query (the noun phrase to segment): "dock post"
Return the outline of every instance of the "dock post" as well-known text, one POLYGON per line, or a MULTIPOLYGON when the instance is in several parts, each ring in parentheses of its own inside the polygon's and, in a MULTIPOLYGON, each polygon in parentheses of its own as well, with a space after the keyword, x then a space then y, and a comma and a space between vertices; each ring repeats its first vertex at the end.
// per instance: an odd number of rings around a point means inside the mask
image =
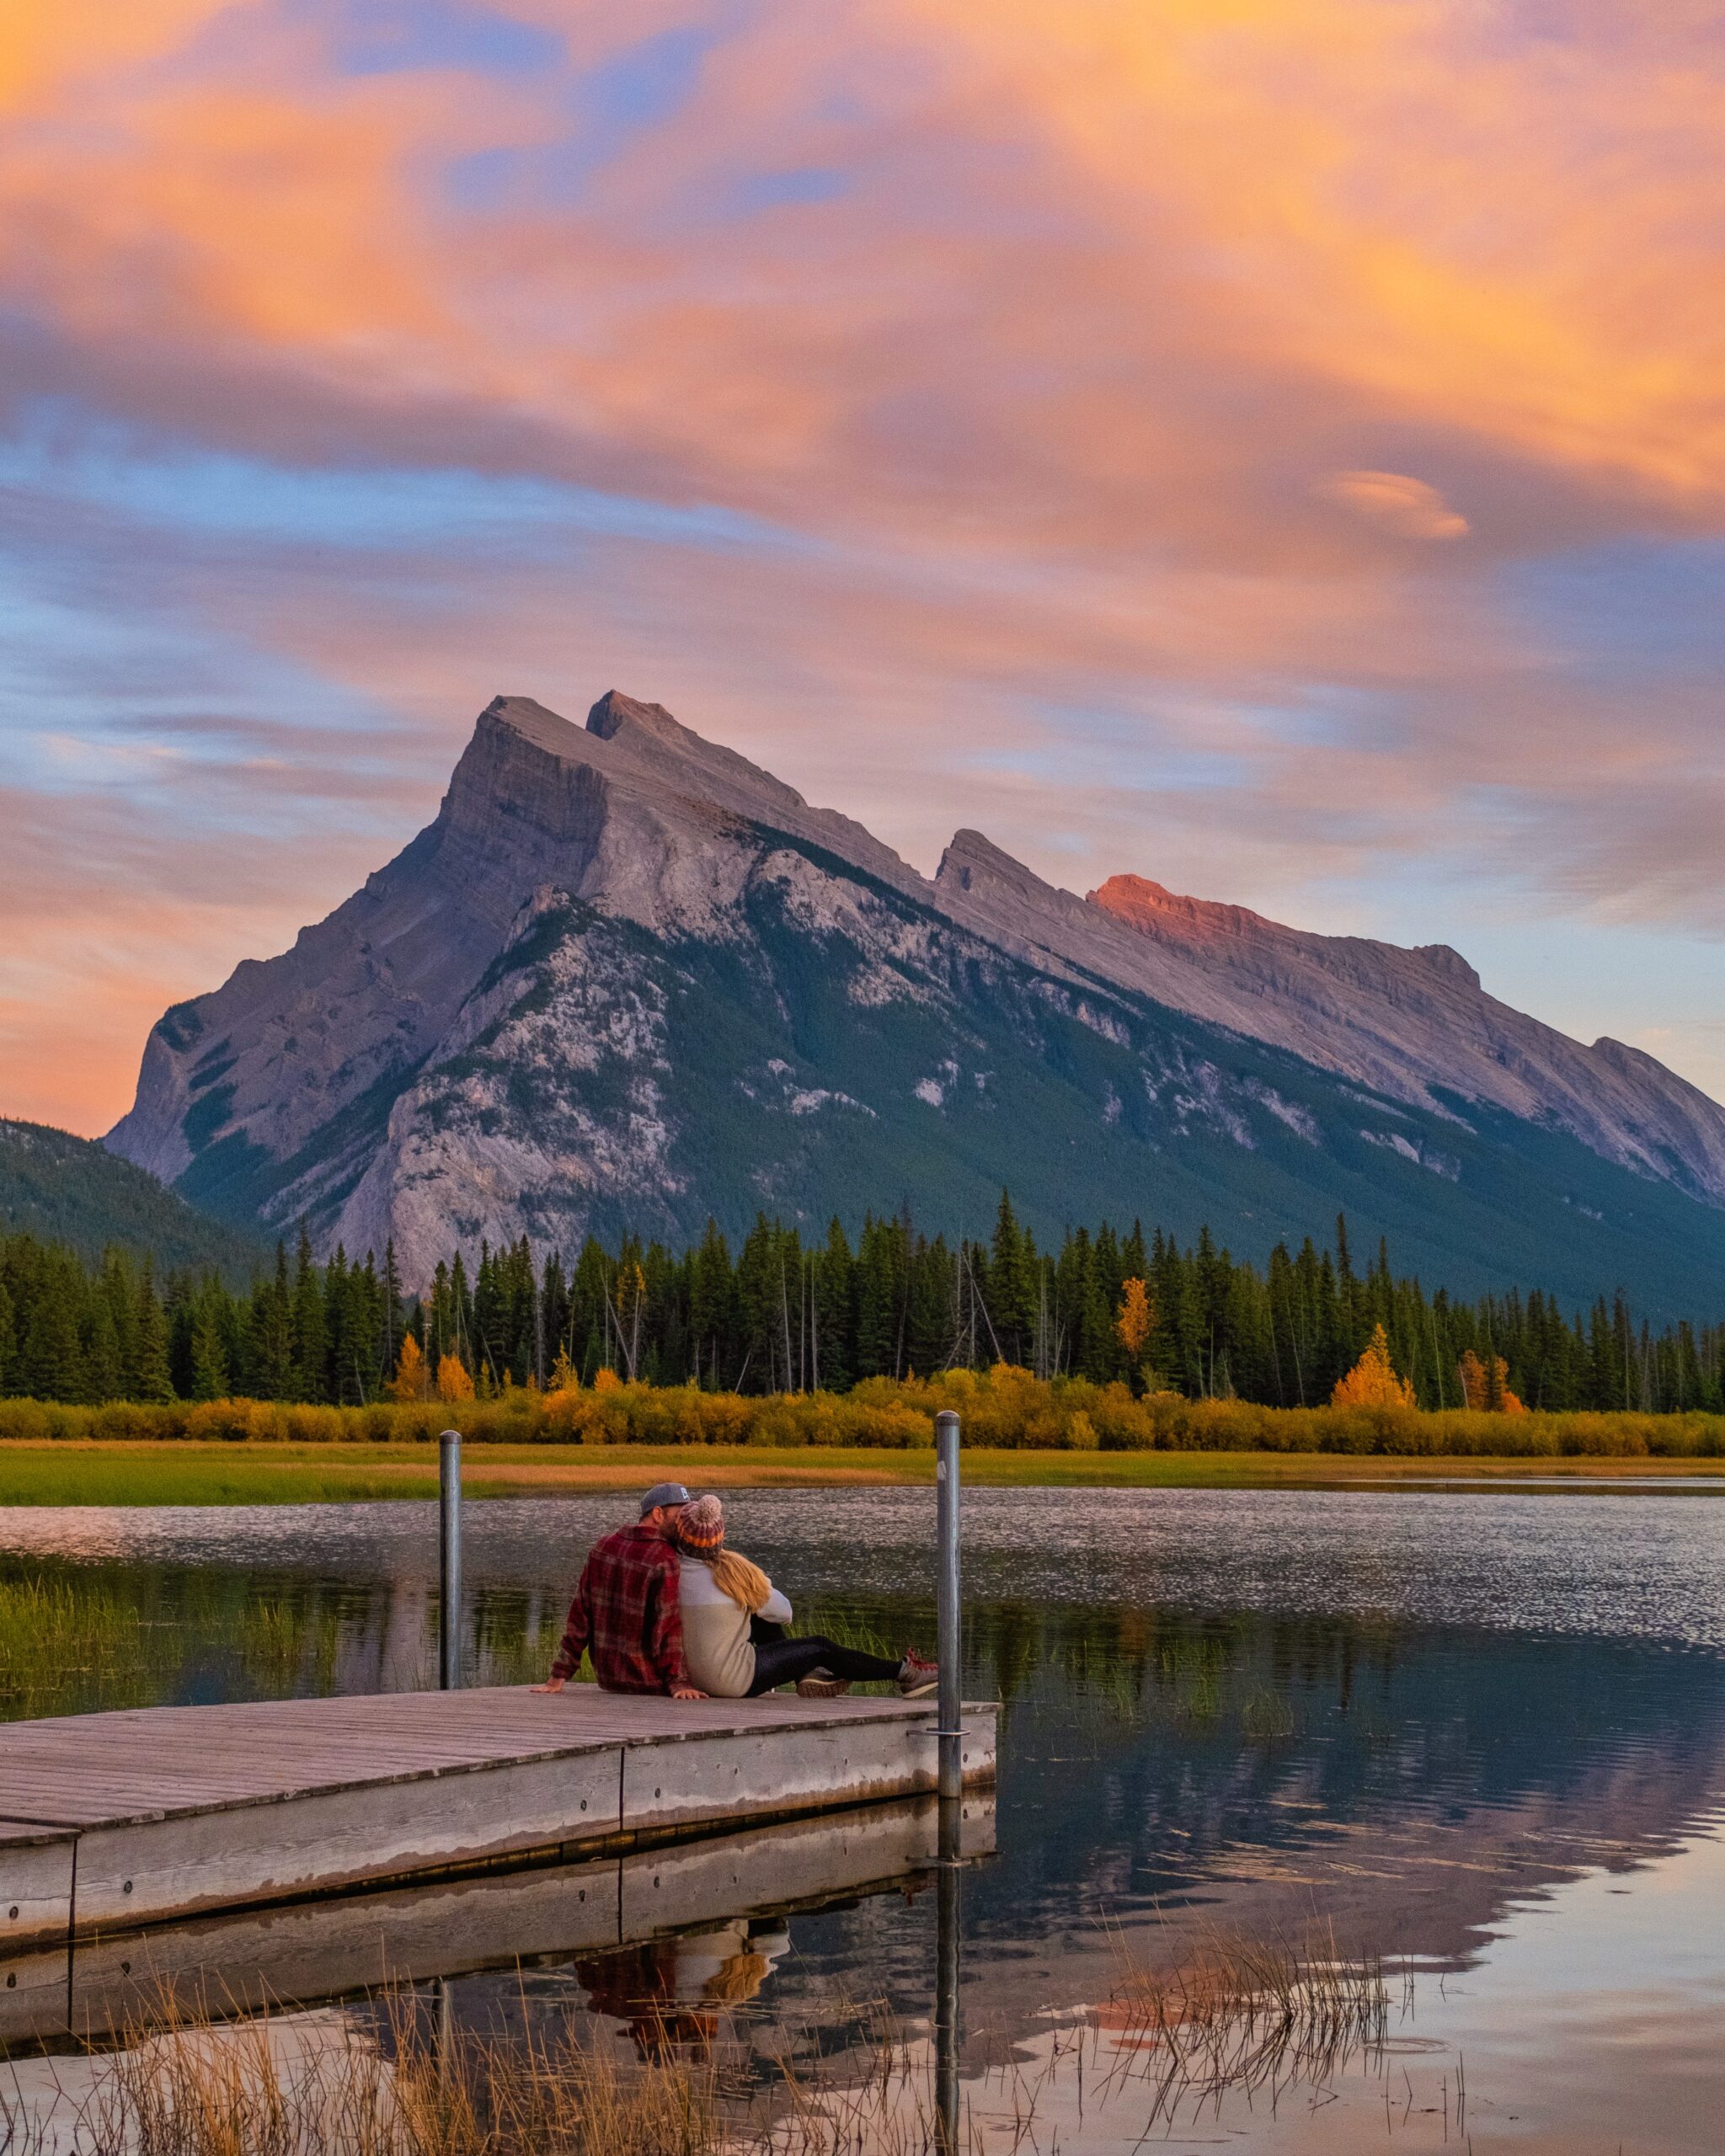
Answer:
POLYGON ((942 1800, 957 1801, 963 1790, 961 1678, 962 1648, 959 1534, 959 1418, 955 1412, 943 1411, 936 1417, 938 1561, 937 1618, 937 1655, 939 1665, 937 1790, 942 1800))
POLYGON ((441 1603, 440 1607, 440 1689, 460 1689, 461 1680, 461 1433, 451 1428, 440 1433, 441 1603))

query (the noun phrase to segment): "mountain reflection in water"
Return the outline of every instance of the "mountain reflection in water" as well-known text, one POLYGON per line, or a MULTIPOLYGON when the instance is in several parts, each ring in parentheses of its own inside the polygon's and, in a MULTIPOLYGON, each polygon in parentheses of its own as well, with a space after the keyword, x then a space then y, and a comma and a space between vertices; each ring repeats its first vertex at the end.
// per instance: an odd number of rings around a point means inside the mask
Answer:
MULTIPOLYGON (((1706 1494, 1422 1493, 978 1492, 966 1500, 968 1689, 1004 1700, 995 1856, 967 1871, 964 1886, 965 2071, 979 2118, 1039 2078, 1049 2132, 1087 2147, 1138 2138, 1129 2084, 1079 2121, 1072 2078, 1049 2062, 1088 2043, 1092 2071, 1119 2072, 1122 2040, 1107 2010, 1128 1965, 1175 1972, 1229 1940, 1274 1940, 1388 1965, 1387 2046, 1322 2092, 1214 2113, 1209 2137, 1278 2151, 1401 2145, 1678 2150, 1714 2147, 1725 2098, 1712 2031, 1725 1994, 1725 1878, 1717 1813, 1725 1782, 1725 1511, 1706 1494)), ((40 1672, 29 1710, 425 1684, 433 1678, 435 1549, 425 1508, 403 1505, 216 1513, 0 1514, 0 1581, 41 1578, 144 1612, 148 1646, 137 1665, 40 1672)), ((929 2007, 932 1897, 912 1864, 844 1884, 837 1906, 675 1908, 621 1950, 527 1923, 528 1966, 462 1962, 454 1903, 441 1961, 459 2016, 492 2027, 574 2015, 628 2052, 717 2044, 740 2085, 793 2060, 863 2060, 884 2017, 916 2043, 929 2007)), ((735 1492, 733 1538, 790 1588, 804 1622, 841 1620, 897 1645, 932 1633, 932 1498, 923 1492, 735 1492)), ((519 1681, 549 1652, 580 1549, 626 1508, 619 1499, 501 1502, 470 1509, 465 1626, 473 1681, 519 1681)), ((511 1889, 548 1911, 554 1882, 520 1876, 511 1889)))

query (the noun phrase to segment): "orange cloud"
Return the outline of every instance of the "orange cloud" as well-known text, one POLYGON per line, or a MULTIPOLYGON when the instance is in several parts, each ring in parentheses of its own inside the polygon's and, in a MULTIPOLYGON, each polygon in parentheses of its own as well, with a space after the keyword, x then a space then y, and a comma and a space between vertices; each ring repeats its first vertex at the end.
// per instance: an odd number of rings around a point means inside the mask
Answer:
MULTIPOLYGON (((1178 544, 1220 558, 1310 529, 1298 505, 1337 459, 1335 435, 1420 424, 1578 481, 1714 519, 1725 502, 1725 425, 1717 397, 1722 275, 1711 236, 1725 206, 1725 130, 1717 82, 1625 9, 1567 42, 1486 32, 1474 10, 1338 0, 1122 9, 1112 0, 854 0, 820 12, 766 8, 718 40, 676 118, 618 141, 590 199, 562 200, 523 173, 491 210, 452 209, 441 176, 466 152, 555 149, 569 128, 559 83, 484 85, 448 68, 338 79, 305 20, 185 4, 94 13, 59 39, 37 72, 79 69, 77 109, 24 131, 0 157, 0 286, 81 338, 179 341, 199 370, 290 365, 361 408, 431 398, 467 407, 469 441, 500 415, 536 429, 575 469, 624 471, 651 491, 698 489, 798 518, 982 548, 1178 544), (802 161, 846 171, 841 200, 726 218, 714 209, 736 173, 802 161), (179 38, 176 68, 140 67, 179 38), (855 117, 820 116, 842 93, 855 117)), ((644 24, 565 6, 542 10, 596 65, 638 40, 644 24)))
POLYGON ((1354 510, 1365 520, 1406 538, 1450 540, 1465 535, 1469 528, 1466 519, 1450 509, 1439 492, 1420 480, 1404 474, 1375 471, 1341 472, 1320 483, 1315 491, 1354 510))
POLYGON ((92 78, 98 83, 181 48, 194 33, 226 12, 232 0, 131 0, 121 8, 104 0, 57 0, 53 7, 23 7, 9 9, 0 47, 0 110, 17 115, 40 112, 92 78))

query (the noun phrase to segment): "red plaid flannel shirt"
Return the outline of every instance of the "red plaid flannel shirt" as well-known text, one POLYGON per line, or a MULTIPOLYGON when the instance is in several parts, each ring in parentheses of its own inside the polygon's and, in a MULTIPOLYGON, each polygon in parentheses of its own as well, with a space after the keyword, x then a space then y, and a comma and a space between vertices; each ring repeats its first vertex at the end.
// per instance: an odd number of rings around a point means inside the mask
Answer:
POLYGON ((661 1693, 691 1683, 685 1660, 681 1614, 679 1559, 670 1542, 645 1525, 615 1530, 594 1545, 583 1569, 551 1675, 567 1680, 579 1669, 584 1649, 590 1650, 600 1687, 616 1691, 661 1693))

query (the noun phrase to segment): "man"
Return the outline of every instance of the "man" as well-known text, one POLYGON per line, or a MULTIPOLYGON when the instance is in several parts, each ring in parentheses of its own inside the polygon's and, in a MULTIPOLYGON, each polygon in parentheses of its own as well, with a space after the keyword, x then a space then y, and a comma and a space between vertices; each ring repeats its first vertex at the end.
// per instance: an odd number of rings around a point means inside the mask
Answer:
POLYGON ((678 1700, 699 1700, 708 1695, 692 1684, 684 1656, 679 1585, 679 1558, 671 1540, 679 1513, 688 1502, 688 1491, 678 1483, 660 1483, 642 1497, 638 1522, 601 1538, 590 1552, 569 1610, 566 1629, 547 1682, 533 1689, 542 1693, 559 1692, 579 1668, 584 1651, 590 1651, 599 1685, 611 1691, 665 1694, 678 1700))

